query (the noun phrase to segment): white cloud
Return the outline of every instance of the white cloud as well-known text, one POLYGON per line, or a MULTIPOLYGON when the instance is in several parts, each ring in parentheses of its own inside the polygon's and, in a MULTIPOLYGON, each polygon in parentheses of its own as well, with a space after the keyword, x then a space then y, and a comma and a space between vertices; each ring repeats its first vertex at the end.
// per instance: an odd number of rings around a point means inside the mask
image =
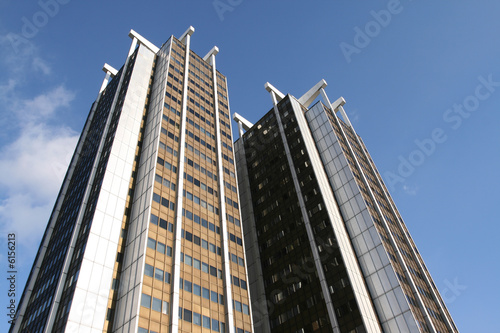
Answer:
POLYGON ((54 116, 60 107, 69 107, 75 93, 68 91, 63 87, 58 87, 45 94, 40 95, 28 100, 16 100, 13 104, 25 106, 18 112, 20 127, 19 134, 15 140, 0 149, 0 229, 4 232, 15 231, 20 235, 22 244, 31 244, 36 247, 47 222, 77 141, 79 135, 65 125, 53 126, 47 124, 46 120, 54 116))
POLYGON ((74 99, 75 95, 73 92, 69 91, 62 86, 60 86, 45 94, 40 95, 30 100, 23 101, 21 107, 18 111, 21 118, 30 118, 27 120, 35 120, 44 117, 52 116, 55 110, 60 107, 69 107, 71 101, 74 99))
POLYGON ((406 194, 412 195, 416 195, 418 191, 418 186, 416 186, 404 185, 403 188, 406 194))

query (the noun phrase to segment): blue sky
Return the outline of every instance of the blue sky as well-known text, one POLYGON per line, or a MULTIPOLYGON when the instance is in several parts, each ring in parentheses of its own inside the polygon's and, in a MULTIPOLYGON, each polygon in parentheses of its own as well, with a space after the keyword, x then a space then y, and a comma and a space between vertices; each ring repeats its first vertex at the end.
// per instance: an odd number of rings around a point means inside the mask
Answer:
MULTIPOLYGON (((328 82, 327 93, 332 101, 342 95, 347 101, 345 108, 357 132, 361 135, 381 173, 459 329, 464 332, 498 330, 492 317, 499 314, 499 219, 498 209, 500 181, 496 171, 500 169, 500 114, 500 37, 500 3, 493 1, 375 1, 355 4, 347 1, 264 1, 234 0, 200 1, 129 1, 111 2, 56 0, 36 2, 0 0, 0 248, 0 271, 6 276, 7 232, 15 232, 17 239, 17 291, 20 296, 78 136, 104 76, 101 67, 106 62, 118 69, 123 63, 130 45, 129 30, 134 29, 159 47, 172 34, 178 37, 191 25, 197 29, 192 38, 192 49, 202 56, 216 44, 220 49, 216 64, 228 79, 231 110, 255 122, 271 108, 271 100, 263 85, 268 81, 283 92, 299 97, 322 78, 328 82)), ((6 278, 0 276, 1 304, 8 303, 6 278)), ((7 327, 4 314, 0 322, 0 329, 7 327)))

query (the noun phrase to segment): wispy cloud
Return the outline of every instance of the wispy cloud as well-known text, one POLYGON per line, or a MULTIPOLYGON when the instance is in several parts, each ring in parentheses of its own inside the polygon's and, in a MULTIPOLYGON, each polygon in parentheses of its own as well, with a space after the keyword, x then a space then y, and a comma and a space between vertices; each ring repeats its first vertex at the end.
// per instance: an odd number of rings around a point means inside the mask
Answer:
POLYGON ((412 185, 404 185, 403 188, 404 192, 409 195, 416 195, 418 191, 418 186, 412 185))
POLYGON ((13 141, 0 149, 0 212, 0 227, 3 232, 16 231, 23 235, 23 243, 31 243, 40 236, 51 210, 54 199, 58 192, 64 174, 62 170, 68 165, 78 138, 77 133, 65 126, 52 126, 45 123, 46 119, 51 117, 59 108, 68 107, 75 95, 62 87, 58 87, 46 93, 25 101, 17 101, 18 104, 25 106, 24 112, 20 112, 20 117, 25 117, 28 112, 30 120, 23 121, 18 137, 13 141))
POLYGON ((48 219, 78 138, 78 134, 57 117, 62 110, 70 108, 76 94, 59 83, 49 88, 37 86, 33 90, 33 80, 28 80, 35 72, 50 81, 54 80, 52 68, 40 55, 35 45, 31 42, 25 45, 16 53, 12 52, 12 48, 6 47, 9 42, 5 36, 0 36, 0 70, 5 74, 0 80, 0 110, 2 115, 0 124, 4 129, 0 137, 0 233, 15 232, 18 236, 19 244, 28 251, 19 253, 33 253, 37 246, 48 219))

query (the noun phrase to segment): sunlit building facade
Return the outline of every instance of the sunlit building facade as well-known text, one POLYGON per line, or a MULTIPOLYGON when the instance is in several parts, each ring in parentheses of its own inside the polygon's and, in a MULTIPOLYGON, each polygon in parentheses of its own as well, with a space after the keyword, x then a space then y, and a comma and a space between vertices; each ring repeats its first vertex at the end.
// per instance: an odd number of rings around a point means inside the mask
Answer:
POLYGON ((457 332, 455 325, 395 205, 362 140, 356 133, 343 108, 345 102, 342 97, 331 104, 324 90, 327 83, 323 80, 300 98, 285 95, 270 84, 265 84, 273 100, 273 108, 254 125, 236 113, 233 118, 239 123, 240 137, 235 144, 245 239, 255 330, 259 332, 344 332, 353 333, 376 332, 457 332))
POLYGON ((244 246, 242 233, 226 77, 216 69, 217 46, 201 57, 191 50, 191 37, 194 31, 191 26, 180 38, 171 37, 159 48, 135 32, 131 30, 132 45, 123 66, 118 71, 108 65, 103 66, 106 76, 96 100, 93 104, 45 232, 18 309, 16 320, 9 331, 34 333, 43 332, 253 332, 244 246))

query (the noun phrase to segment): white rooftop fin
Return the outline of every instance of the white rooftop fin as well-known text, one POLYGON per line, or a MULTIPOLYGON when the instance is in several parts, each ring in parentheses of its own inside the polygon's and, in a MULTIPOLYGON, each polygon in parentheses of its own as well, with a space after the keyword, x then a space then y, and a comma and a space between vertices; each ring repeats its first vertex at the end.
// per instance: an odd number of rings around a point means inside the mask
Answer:
POLYGON ((178 39, 185 44, 186 42, 185 43, 185 39, 188 35, 190 36, 194 33, 195 29, 193 26, 191 26, 181 35, 182 36, 178 39))
POLYGON ((114 77, 117 73, 118 71, 114 68, 108 64, 106 63, 105 63, 102 69, 105 73, 109 73, 111 77, 114 77))
POLYGON ((266 90, 271 93, 273 91, 276 96, 277 102, 281 101, 281 100, 286 96, 282 93, 276 88, 268 82, 266 82, 265 87, 266 90))
POLYGON ((299 103, 303 105, 304 107, 308 108, 313 101, 317 98, 320 93, 320 90, 325 88, 327 85, 326 81, 323 79, 320 81, 308 91, 301 97, 298 99, 299 103))
POLYGON ((142 36, 132 29, 131 29, 129 33, 129 37, 133 39, 136 38, 138 42, 146 47, 156 54, 159 50, 159 48, 142 36))

